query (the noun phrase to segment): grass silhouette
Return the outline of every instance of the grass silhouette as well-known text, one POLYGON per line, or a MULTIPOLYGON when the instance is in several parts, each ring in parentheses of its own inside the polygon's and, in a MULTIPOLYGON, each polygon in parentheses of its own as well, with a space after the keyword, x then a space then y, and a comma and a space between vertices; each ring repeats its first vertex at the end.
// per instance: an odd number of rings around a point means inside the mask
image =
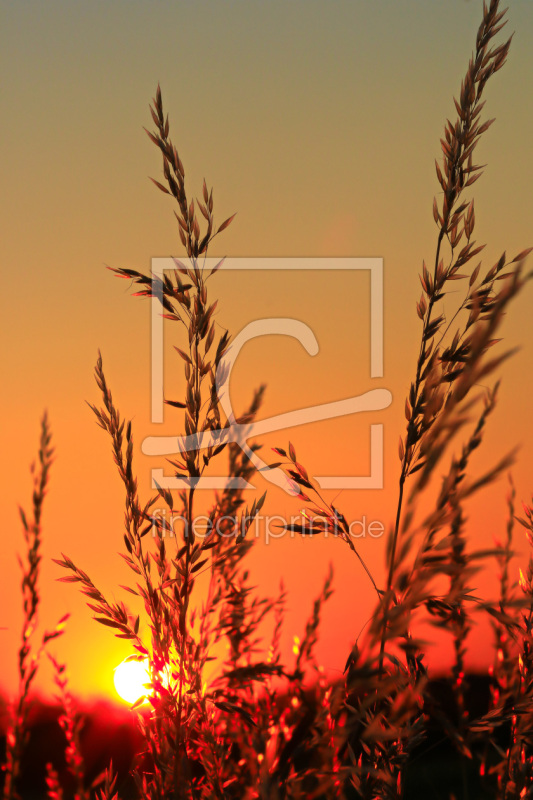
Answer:
MULTIPOLYGON (((322 496, 291 445, 274 449, 306 510, 305 523, 290 530, 307 535, 334 534, 344 541, 370 576, 377 597, 374 615, 348 655, 342 680, 327 684, 314 656, 322 607, 332 592, 331 572, 315 602, 292 666, 283 663, 279 646, 286 597, 283 589, 277 597, 260 597, 252 585, 246 559, 255 542, 246 535, 264 503, 265 494, 247 508, 240 488, 228 488, 212 497, 207 536, 194 536, 198 482, 214 460, 227 459, 230 477, 249 479, 255 468, 240 447, 224 434, 229 424, 219 403, 218 388, 232 336, 216 328, 211 290, 216 269, 202 267, 213 239, 225 230, 234 217, 215 225, 213 193, 204 180, 201 201, 188 197, 183 164, 172 140, 159 86, 150 109, 155 129, 147 134, 162 156, 164 182, 153 182, 175 201, 179 235, 187 257, 162 278, 123 268, 111 271, 137 285, 138 295, 157 299, 180 335, 176 349, 184 377, 183 396, 166 402, 183 415, 183 429, 194 445, 170 463, 183 486, 177 497, 162 487, 146 501, 140 499, 133 463, 134 443, 131 422, 123 419, 113 399, 99 355, 95 373, 103 404, 91 406, 100 427, 108 434, 125 495, 124 559, 132 573, 131 583, 123 587, 143 609, 133 614, 123 602, 113 603, 66 554, 56 562, 68 572, 61 580, 78 584, 98 622, 129 643, 139 660, 149 660, 150 692, 132 707, 144 741, 132 768, 139 796, 156 800, 218 798, 400 798, 410 796, 410 783, 436 729, 451 744, 461 780, 453 795, 511 798, 533 797, 532 685, 533 556, 516 586, 510 567, 515 519, 525 528, 533 547, 533 506, 524 505, 524 516, 515 518, 514 493, 511 485, 506 542, 499 548, 471 552, 463 503, 511 467, 513 452, 475 478, 469 475, 471 454, 478 448, 497 399, 497 386, 481 394, 477 387, 512 354, 499 348, 497 336, 506 311, 531 275, 523 271, 528 249, 509 260, 505 254, 487 270, 474 261, 483 248, 474 241, 475 210, 467 191, 483 173, 473 159, 475 147, 493 120, 481 121, 485 85, 504 64, 512 41, 492 44, 505 22, 498 0, 484 6, 474 49, 456 103, 457 119, 445 125, 441 163, 436 164, 439 193, 432 208, 438 237, 431 269, 423 265, 417 313, 421 323, 420 350, 405 406, 407 428, 399 443, 399 485, 397 511, 388 547, 386 585, 380 589, 358 553, 343 513, 322 496), (495 648, 488 709, 479 715, 470 713, 465 657, 475 612, 487 614, 493 624, 495 648), (424 643, 412 632, 420 616, 449 631, 455 645, 448 704, 438 703, 431 691, 424 643), (494 603, 472 595, 471 578, 485 563, 495 560, 500 572, 500 595, 494 603), (439 473, 443 475, 435 507, 422 520, 417 517, 420 498, 439 473), (441 311, 442 301, 458 280, 465 286, 464 296, 450 322, 441 311), (227 642, 226 656, 212 679, 205 677, 218 643, 227 642), (267 617, 273 619, 273 639, 265 649, 257 631, 267 617), (157 504, 181 521, 175 537, 171 537, 157 504), (196 579, 205 572, 209 577, 208 592, 200 597, 196 579)), ((45 647, 61 633, 64 619, 32 650, 37 610, 42 508, 52 456, 48 420, 44 417, 31 523, 22 512, 28 557, 23 566, 24 625, 19 656, 20 692, 8 731, 3 798, 16 799, 31 684, 45 647)), ((67 741, 67 764, 76 781, 75 797, 118 797, 112 766, 91 788, 85 784, 75 708, 66 683, 65 667, 53 658, 64 707, 61 722, 67 741)), ((265 389, 259 388, 237 423, 250 425, 257 416, 265 389)), ((48 768, 48 796, 59 797, 64 793, 56 770, 48 768)))

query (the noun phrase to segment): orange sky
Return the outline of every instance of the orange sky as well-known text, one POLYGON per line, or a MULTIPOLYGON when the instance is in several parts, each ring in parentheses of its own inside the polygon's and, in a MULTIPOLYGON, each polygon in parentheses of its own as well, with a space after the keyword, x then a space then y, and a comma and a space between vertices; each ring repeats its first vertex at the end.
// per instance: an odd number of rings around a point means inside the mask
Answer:
MULTIPOLYGON (((289 438, 312 475, 366 470, 369 458, 368 423, 384 422, 385 489, 341 492, 336 502, 347 515, 391 522, 396 496, 398 436, 404 425, 403 402, 418 349, 419 322, 415 312, 422 258, 432 260, 436 235, 430 208, 437 188, 434 167, 445 117, 450 116, 481 16, 479 2, 344 2, 194 3, 113 2, 3 3, 3 56, 9 78, 2 94, 5 153, 2 196, 4 287, 2 294, 4 392, 2 473, 4 529, 0 584, 3 685, 14 689, 20 616, 16 554, 23 547, 16 505, 28 505, 31 488, 28 466, 35 454, 42 410, 48 408, 57 456, 44 518, 41 620, 48 627, 67 610, 73 617, 55 652, 68 663, 74 690, 88 696, 112 690, 112 669, 129 651, 95 622, 72 586, 54 582, 61 572, 50 560, 63 550, 91 575, 99 587, 118 599, 127 575, 117 554, 122 542, 123 496, 107 441, 84 401, 99 402, 92 371, 100 347, 108 380, 123 415, 133 418, 140 486, 147 490, 152 462, 139 451, 143 437, 161 433, 150 421, 150 304, 129 296, 128 283, 114 279, 104 264, 147 270, 153 257, 182 254, 171 204, 146 178, 159 177, 160 160, 141 128, 150 125, 148 104, 159 80, 191 196, 199 195, 203 176, 214 187, 216 220, 239 213, 210 255, 242 257, 377 257, 385 259, 385 366, 383 379, 368 378, 368 279, 362 274, 273 278, 269 295, 257 276, 215 276, 210 290, 220 297, 219 323, 235 332, 253 317, 295 315, 316 330, 321 352, 311 359, 298 344, 276 337, 248 344, 234 370, 233 405, 245 404, 258 383, 268 383, 263 417, 348 397, 374 387, 390 388, 394 401, 387 411, 269 434, 264 445, 285 446, 289 438)), ((485 263, 489 266, 505 248, 513 254, 533 244, 531 179, 533 23, 528 0, 510 2, 509 29, 516 31, 507 66, 488 85, 486 115, 498 118, 475 152, 488 169, 476 186, 477 241, 487 243, 485 263)), ((300 634, 331 559, 336 572, 335 591, 324 616, 318 656, 333 676, 343 669, 348 647, 374 608, 366 576, 341 542, 285 539, 257 546, 251 558, 252 577, 262 592, 275 592, 282 576, 289 593, 285 648, 300 634)), ((523 348, 506 367, 501 399, 474 469, 481 469, 520 441, 524 444, 514 474, 519 501, 533 492, 533 437, 531 429, 532 298, 530 286, 504 324, 506 341, 523 348)), ((471 505, 470 518, 473 547, 489 543, 504 530, 506 484, 502 481, 471 505)), ((363 540, 360 548, 379 584, 383 577, 384 540, 363 540)), ((264 509, 269 513, 297 513, 295 502, 273 488, 264 509)), ((486 634, 474 633, 475 665, 488 659, 486 634)), ((493 579, 481 578, 478 590, 490 593, 493 579)), ((446 664, 445 647, 433 655, 434 663, 446 664)), ((46 667, 39 683, 47 691, 51 679, 46 667)), ((180 391, 178 372, 168 383, 180 391)), ((268 487, 258 478, 258 493, 268 487)))

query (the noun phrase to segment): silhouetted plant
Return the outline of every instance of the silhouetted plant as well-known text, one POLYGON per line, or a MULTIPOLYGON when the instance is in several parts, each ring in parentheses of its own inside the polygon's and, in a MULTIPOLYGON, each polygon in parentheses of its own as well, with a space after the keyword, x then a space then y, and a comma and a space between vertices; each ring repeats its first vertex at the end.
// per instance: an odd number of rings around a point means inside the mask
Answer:
MULTIPOLYGON (((132 706, 145 743, 133 767, 139 796, 157 800, 250 799, 277 800, 288 798, 391 800, 408 796, 409 780, 434 728, 452 744, 461 773, 464 799, 473 779, 479 796, 519 799, 533 794, 532 688, 533 650, 533 556, 517 594, 510 564, 513 555, 514 489, 510 494, 505 543, 479 551, 470 550, 465 502, 511 467, 513 452, 475 478, 470 477, 470 462, 496 404, 498 386, 476 395, 476 387, 499 368, 511 351, 490 356, 505 312, 531 275, 522 271, 527 249, 509 261, 505 254, 489 269, 462 272, 482 249, 472 238, 475 225, 474 200, 464 196, 483 171, 473 160, 474 147, 493 121, 481 122, 484 86, 506 61, 511 39, 495 47, 490 44, 505 23, 499 0, 483 3, 483 18, 456 105, 457 119, 446 124, 437 176, 442 193, 432 207, 438 238, 431 272, 423 263, 417 312, 422 325, 419 355, 405 405, 407 429, 399 445, 400 470, 397 510, 386 552, 386 585, 380 589, 356 548, 345 515, 320 492, 293 448, 274 448, 299 500, 307 505, 300 523, 285 526, 291 533, 336 535, 347 544, 366 572, 377 598, 374 615, 349 652, 342 680, 329 684, 314 656, 322 608, 332 592, 333 572, 329 572, 289 666, 281 660, 280 643, 285 603, 283 584, 277 598, 260 597, 253 586, 245 561, 255 541, 246 537, 265 500, 265 494, 246 508, 242 489, 230 485, 212 499, 206 536, 193 536, 198 483, 213 460, 227 455, 230 478, 250 479, 256 468, 237 443, 231 443, 218 391, 232 337, 215 326, 210 280, 222 262, 209 271, 203 263, 213 239, 231 223, 233 216, 215 226, 213 193, 203 181, 202 201, 188 198, 183 164, 173 143, 159 87, 150 110, 156 130, 147 133, 162 155, 164 183, 153 182, 176 201, 179 236, 188 257, 161 278, 122 267, 111 271, 137 285, 137 295, 155 298, 183 336, 176 349, 186 378, 182 398, 165 402, 183 413, 183 425, 190 447, 169 463, 183 486, 177 497, 162 487, 145 502, 140 499, 133 463, 134 445, 131 422, 124 420, 114 402, 99 355, 95 372, 103 406, 90 406, 111 440, 114 460, 125 489, 124 560, 134 575, 131 584, 121 587, 143 604, 141 613, 131 613, 123 602, 113 603, 67 555, 56 562, 69 573, 60 580, 79 584, 97 621, 131 643, 133 658, 149 662, 150 678, 146 696, 132 706), (465 666, 469 634, 479 612, 489 616, 495 635, 495 656, 488 712, 474 718, 467 701, 468 679, 465 666), (424 644, 417 632, 421 620, 450 631, 455 657, 449 678, 451 705, 439 705, 432 694, 424 644), (498 563, 500 592, 497 601, 484 600, 473 594, 472 578, 490 558, 498 563), (450 283, 465 280, 464 298, 449 321, 441 310, 444 297, 452 301, 450 283), (422 500, 439 473, 443 475, 429 513, 421 514, 422 500), (155 507, 161 501, 180 526, 170 530, 155 507), (261 624, 269 617, 274 625, 269 647, 261 642, 261 624), (199 595, 197 578, 209 573, 207 591, 199 595), (206 668, 216 656, 219 667, 208 680, 206 668), (465 437, 455 452, 451 450, 460 433, 465 437), (227 644, 225 656, 219 655, 221 641, 227 644)), ((46 418, 41 441, 41 470, 34 496, 34 524, 22 517, 29 555, 23 583, 25 622, 20 660, 21 695, 9 737, 4 799, 13 800, 23 744, 29 691, 41 650, 31 659, 28 641, 36 616, 41 510, 51 456, 46 418)), ((64 667, 54 660, 64 707, 61 723, 68 739, 67 763, 76 780, 78 798, 88 797, 78 743, 77 719, 65 684, 64 667)), ((237 423, 251 425, 259 412, 264 392, 262 385, 237 423)), ((110 767, 96 796, 117 798, 116 780, 110 767)), ((48 769, 48 795, 57 799, 63 791, 56 771, 48 769)), ((523 524, 533 547, 533 506, 524 506, 523 524)))

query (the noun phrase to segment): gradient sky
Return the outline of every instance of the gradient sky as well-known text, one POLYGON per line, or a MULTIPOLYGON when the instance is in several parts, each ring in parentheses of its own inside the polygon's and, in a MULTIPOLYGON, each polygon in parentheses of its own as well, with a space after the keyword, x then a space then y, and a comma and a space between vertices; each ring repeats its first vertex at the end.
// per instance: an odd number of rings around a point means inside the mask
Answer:
MULTIPOLYGON (((0 574, 2 682, 10 691, 15 685, 20 599, 16 553, 23 549, 17 505, 29 505, 31 486, 28 467, 36 451, 41 413, 48 408, 57 454, 44 519, 41 622, 48 627, 67 610, 73 617, 55 652, 68 663, 74 690, 88 696, 112 690, 112 669, 129 651, 94 621, 74 587, 53 582, 62 573, 50 560, 65 551, 112 597, 123 597, 117 586, 128 578, 121 562, 123 496, 108 444, 86 404, 100 399, 91 373, 100 347, 107 378, 123 415, 133 418, 139 483, 147 492, 152 461, 140 454, 140 440, 157 429, 150 422, 150 309, 103 265, 149 270, 151 257, 182 254, 171 202, 154 188, 146 176, 160 177, 160 158, 141 128, 152 124, 147 106, 160 81, 173 137, 185 166, 189 195, 199 196, 203 176, 214 190, 216 220, 239 213, 210 255, 250 257, 382 256, 385 267, 385 375, 372 383, 368 376, 368 281, 364 275, 281 278, 270 295, 254 275, 231 284, 222 276, 213 279, 211 293, 220 294, 219 322, 236 333, 249 318, 295 314, 313 326, 322 349, 313 360, 294 342, 278 339, 248 345, 235 371, 234 406, 244 405, 259 382, 269 384, 262 416, 351 396, 378 385, 391 389, 395 401, 387 412, 287 431, 265 438, 265 444, 285 446, 289 437, 312 475, 368 469, 368 421, 385 423, 385 488, 374 492, 345 491, 335 501, 348 515, 390 522, 396 499, 398 434, 404 430, 403 403, 417 354, 420 325, 415 312, 422 259, 433 259, 436 236, 431 210, 437 186, 434 165, 446 116, 456 118, 451 96, 458 94, 481 16, 481 2, 470 0, 380 2, 307 0, 219 2, 61 1, 1 2, 4 85, 0 102, 3 125, 2 259, 3 267, 3 543, 0 574)), ((489 165, 476 187, 476 241, 487 243, 485 264, 533 245, 532 155, 533 19, 530 0, 510 1, 508 31, 516 31, 507 65, 488 83, 485 114, 497 120, 476 150, 478 161, 489 165)), ((282 576, 289 594, 285 650, 302 630, 331 559, 336 572, 335 591, 324 616, 318 657, 331 675, 340 674, 350 645, 375 606, 365 575, 340 541, 286 540, 258 545, 250 560, 254 581, 263 592, 275 592, 282 576)), ((529 286, 504 324, 506 342, 522 349, 505 368, 500 402, 473 470, 480 470, 519 442, 523 445, 514 474, 519 501, 533 492, 532 377, 532 294, 529 286)), ((506 485, 503 479, 468 508, 473 547, 489 545, 504 530, 506 485)), ((383 579, 384 540, 363 540, 360 549, 379 582, 383 579)), ((272 490, 265 508, 271 513, 297 513, 295 502, 272 490)), ((475 667, 489 659, 486 630, 474 633, 475 667)), ((449 654, 443 643, 430 658, 444 667, 449 654)), ((480 578, 478 592, 492 593, 495 576, 480 578)), ((44 668, 38 684, 48 691, 51 674, 44 668)), ((178 372, 169 384, 179 391, 178 372)), ((518 529, 518 550, 526 551, 518 529)))

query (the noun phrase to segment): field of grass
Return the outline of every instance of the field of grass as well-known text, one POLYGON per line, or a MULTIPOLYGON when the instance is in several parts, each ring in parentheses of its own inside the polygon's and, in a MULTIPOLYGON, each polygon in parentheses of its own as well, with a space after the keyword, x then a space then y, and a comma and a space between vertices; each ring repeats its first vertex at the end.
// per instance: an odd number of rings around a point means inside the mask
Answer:
POLYGON ((212 242, 234 219, 215 224, 213 192, 204 181, 199 200, 187 194, 184 165, 172 140, 159 86, 150 109, 154 128, 146 132, 162 158, 163 175, 153 183, 173 200, 183 255, 163 278, 120 267, 111 271, 135 285, 137 295, 156 299, 175 331, 176 360, 183 373, 183 395, 165 400, 180 415, 188 446, 170 464, 182 487, 176 494, 160 486, 147 501, 140 497, 134 466, 133 423, 123 418, 110 390, 101 356, 94 371, 102 402, 91 406, 98 424, 108 436, 125 497, 124 559, 132 574, 131 584, 122 587, 140 612, 108 598, 66 553, 55 560, 85 597, 96 621, 130 644, 133 659, 148 664, 147 692, 131 708, 132 725, 123 726, 124 758, 95 771, 85 736, 92 711, 81 713, 68 687, 68 668, 50 655, 49 644, 62 636, 67 617, 38 637, 43 506, 53 461, 51 426, 44 414, 30 512, 20 511, 27 552, 21 563, 24 621, 18 662, 20 690, 7 712, 2 798, 12 800, 43 791, 28 779, 43 770, 49 797, 142 797, 154 800, 352 798, 478 797, 533 798, 533 636, 533 556, 515 581, 510 567, 516 523, 524 529, 533 547, 533 506, 526 504, 517 516, 514 487, 510 479, 506 541, 500 546, 472 552, 464 504, 512 467, 512 451, 476 477, 470 474, 470 457, 479 448, 497 400, 498 384, 482 389, 511 353, 500 343, 500 327, 531 275, 524 270, 529 249, 486 266, 477 258, 483 248, 474 238, 476 218, 471 188, 484 171, 475 161, 475 146, 492 122, 484 113, 486 87, 505 63, 512 40, 498 39, 505 22, 499 0, 484 5, 475 46, 455 102, 457 119, 446 122, 437 169, 438 190, 433 205, 436 247, 420 276, 422 291, 415 308, 420 320, 420 346, 405 404, 406 430, 400 435, 397 506, 387 550, 386 583, 379 587, 361 555, 342 510, 325 497, 298 457, 298 444, 279 442, 268 468, 282 469, 293 487, 294 503, 305 506, 301 524, 287 523, 287 531, 304 536, 333 535, 345 544, 355 571, 366 572, 375 593, 375 612, 347 654, 341 679, 327 682, 315 656, 322 609, 332 592, 333 575, 328 573, 289 668, 279 650, 287 596, 261 597, 246 562, 255 540, 247 535, 265 500, 264 494, 247 507, 242 488, 229 487, 212 495, 206 536, 194 535, 198 509, 197 486, 212 462, 224 464, 231 478, 250 479, 257 443, 246 453, 231 437, 232 425, 252 425, 261 407, 263 386, 238 419, 227 419, 219 398, 231 355, 232 333, 215 324, 216 269, 203 266, 212 242), (35 747, 36 726, 31 687, 44 655, 52 659, 60 702, 49 723, 56 739, 47 762, 35 747), (427 667, 424 641, 418 636, 421 620, 446 630, 453 640, 454 661, 450 674, 438 683, 427 667), (491 619, 495 659, 488 676, 468 676, 465 665, 469 633, 480 613, 491 619), (492 602, 472 593, 472 577, 485 566, 499 572, 500 596, 492 602), (426 516, 417 513, 425 491, 437 485, 437 501, 426 516), (175 537, 169 535, 162 509, 181 520, 175 537), (459 296, 455 315, 443 314, 442 300, 459 296), (258 634, 265 619, 271 619, 272 639, 265 643, 258 634), (197 579, 208 575, 207 593, 198 592, 197 579))

